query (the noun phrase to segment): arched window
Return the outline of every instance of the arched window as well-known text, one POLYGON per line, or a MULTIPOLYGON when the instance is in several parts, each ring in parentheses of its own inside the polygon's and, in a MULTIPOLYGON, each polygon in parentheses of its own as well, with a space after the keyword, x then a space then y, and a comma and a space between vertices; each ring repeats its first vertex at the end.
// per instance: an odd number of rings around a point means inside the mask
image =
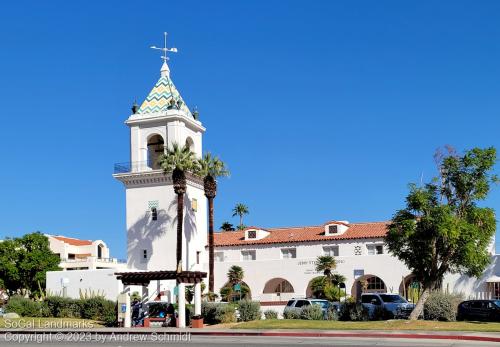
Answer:
POLYGON ((191 137, 187 137, 185 144, 185 146, 189 148, 193 153, 194 151, 194 142, 191 137))
POLYGON ((294 289, 290 282, 285 279, 281 278, 274 278, 270 280, 266 283, 266 284, 263 291, 264 294, 285 293, 294 293, 294 289))
POLYGON ((367 278, 367 290, 385 290, 385 284, 380 278, 376 276, 372 276, 372 277, 367 278))
POLYGON ((104 246, 101 244, 100 243, 97 247, 97 258, 100 259, 102 258, 103 254, 102 255, 104 246))
POLYGON ((161 168, 158 162, 159 156, 164 153, 164 140, 161 136, 156 134, 156 135, 151 136, 148 140, 147 146, 148 150, 148 161, 147 165, 154 170, 160 169, 161 168))

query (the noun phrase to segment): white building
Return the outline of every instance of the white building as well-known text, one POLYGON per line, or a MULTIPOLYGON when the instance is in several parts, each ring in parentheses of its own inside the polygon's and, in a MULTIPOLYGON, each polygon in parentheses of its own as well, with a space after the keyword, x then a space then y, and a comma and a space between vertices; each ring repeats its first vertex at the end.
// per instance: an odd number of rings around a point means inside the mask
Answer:
MULTIPOLYGON (((315 263, 318 256, 323 255, 335 256, 337 267, 334 272, 346 277, 345 286, 346 295, 356 298, 363 292, 388 292, 406 295, 414 277, 409 269, 400 261, 388 253, 383 238, 387 231, 387 222, 351 223, 344 221, 332 221, 318 226, 267 229, 250 227, 242 231, 218 232, 215 237, 215 288, 219 289, 227 283, 226 275, 231 265, 238 265, 244 269, 244 281, 250 289, 252 299, 260 301, 262 306, 276 306, 281 310, 291 297, 311 297, 310 280, 322 274, 315 272, 315 263)), ((465 297, 484 298, 500 298, 500 265, 494 253, 494 242, 490 250, 493 262, 480 279, 473 279, 465 276, 447 275, 442 286, 451 292, 462 293, 465 297)))
MULTIPOLYGON (((250 228, 240 231, 218 233, 215 238, 216 250, 215 284, 217 290, 225 284, 227 271, 231 265, 240 265, 245 271, 245 282, 250 288, 252 298, 266 305, 282 306, 288 298, 296 296, 309 296, 309 281, 316 275, 314 263, 318 255, 327 254, 335 256, 338 264, 337 272, 345 276, 347 295, 358 296, 361 290, 361 281, 366 284, 366 291, 403 292, 406 285, 411 282, 412 276, 404 264, 388 254, 383 242, 387 223, 353 223, 334 221, 317 226, 289 228, 250 228)), ((134 106, 132 113, 124 123, 130 128, 130 162, 116 164, 114 177, 125 186, 127 238, 127 268, 128 272, 143 271, 176 270, 176 218, 177 198, 174 192, 170 175, 165 175, 157 164, 157 157, 164 152, 164 147, 174 143, 189 145, 198 157, 202 155, 202 136, 205 130, 195 113, 190 111, 170 78, 170 71, 165 59, 159 79, 140 107, 134 106)), ((208 272, 207 233, 207 204, 201 181, 194 177, 188 177, 187 190, 184 199, 182 270, 208 272)), ((451 291, 462 292, 465 296, 486 297, 499 297, 500 266, 492 249, 492 264, 481 279, 472 279, 461 276, 448 276, 443 283, 451 291)), ((68 295, 76 296, 79 289, 92 285, 101 286, 106 283, 108 297, 114 297, 122 288, 111 270, 100 269, 88 270, 75 272, 75 278, 69 279, 68 295), (108 281, 116 281, 116 285, 111 285, 108 281)), ((174 301, 176 280, 158 280, 130 290, 140 290, 146 300, 161 297, 174 301)), ((54 292, 60 291, 63 285, 64 272, 47 274, 47 288, 54 292)), ((181 282, 178 292, 185 293, 181 282)), ((98 245, 92 244, 93 249, 99 251, 98 245)), ((67 259, 72 253, 64 251, 67 259)), ((195 287, 199 294, 199 283, 195 287)))
POLYGON ((49 241, 49 245, 51 250, 60 257, 61 261, 59 265, 63 271, 70 270, 85 270, 108 269, 125 269, 125 263, 115 258, 111 258, 109 249, 104 241, 100 240, 90 241, 92 240, 84 240, 62 236, 46 235, 49 241))

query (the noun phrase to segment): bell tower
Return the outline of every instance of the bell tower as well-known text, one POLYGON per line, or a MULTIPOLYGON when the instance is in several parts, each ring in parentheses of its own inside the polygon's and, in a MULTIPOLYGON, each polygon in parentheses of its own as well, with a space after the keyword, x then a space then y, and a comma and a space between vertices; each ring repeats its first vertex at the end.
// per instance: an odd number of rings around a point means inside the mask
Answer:
MULTIPOLYGON (((202 156, 202 136, 205 130, 196 114, 192 113, 172 81, 168 64, 167 52, 177 52, 176 48, 166 48, 166 33, 164 48, 150 47, 162 51, 163 62, 157 82, 140 106, 136 105, 132 106, 132 113, 124 123, 130 128, 130 162, 116 164, 113 177, 124 184, 126 197, 127 257, 127 265, 130 270, 176 270, 176 237, 177 215, 176 211, 177 197, 174 192, 170 174, 164 174, 157 162, 158 157, 164 152, 166 146, 176 143, 182 145, 187 144, 198 158, 202 156)), ((187 188, 184 203, 183 237, 183 261, 182 268, 188 271, 207 271, 208 257, 205 249, 207 242, 207 204, 203 188, 203 182, 196 177, 188 176, 187 188)))

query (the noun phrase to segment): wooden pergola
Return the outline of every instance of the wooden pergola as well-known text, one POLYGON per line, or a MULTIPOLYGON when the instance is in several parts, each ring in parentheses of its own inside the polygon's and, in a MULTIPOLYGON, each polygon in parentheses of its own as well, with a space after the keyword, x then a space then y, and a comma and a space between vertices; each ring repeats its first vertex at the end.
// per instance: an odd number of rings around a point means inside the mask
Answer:
MULTIPOLYGON (((182 272, 161 270, 162 271, 148 271, 120 272, 114 273, 121 282, 125 288, 132 285, 138 285, 147 289, 151 281, 168 280, 176 280, 178 291, 178 311, 179 327, 183 328, 186 327, 185 304, 186 306, 185 293, 185 284, 194 284, 194 297, 195 315, 201 315, 201 283, 203 279, 207 277, 207 273, 199 271, 180 271, 182 272)), ((128 306, 130 306, 129 298, 128 300, 128 306)))

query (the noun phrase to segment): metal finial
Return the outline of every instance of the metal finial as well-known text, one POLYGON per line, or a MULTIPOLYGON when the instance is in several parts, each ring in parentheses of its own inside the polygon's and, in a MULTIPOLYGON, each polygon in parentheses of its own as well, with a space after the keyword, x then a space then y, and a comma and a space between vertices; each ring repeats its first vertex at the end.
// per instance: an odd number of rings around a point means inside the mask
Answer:
POLYGON ((171 52, 176 53, 178 52, 177 48, 173 47, 171 48, 167 48, 167 32, 164 32, 164 44, 163 48, 154 46, 149 47, 152 49, 159 50, 163 52, 163 54, 161 57, 161 59, 165 62, 166 62, 170 59, 167 56, 167 52, 171 52))

